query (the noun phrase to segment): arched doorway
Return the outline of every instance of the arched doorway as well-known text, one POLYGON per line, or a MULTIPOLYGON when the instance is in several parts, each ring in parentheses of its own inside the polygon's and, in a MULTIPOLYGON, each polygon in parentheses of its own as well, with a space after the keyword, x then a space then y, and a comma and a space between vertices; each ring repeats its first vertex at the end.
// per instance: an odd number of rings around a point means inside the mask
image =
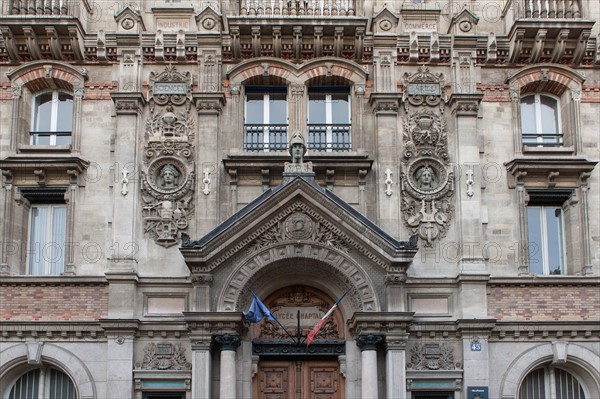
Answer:
POLYGON ((342 313, 337 309, 321 329, 310 346, 306 347, 306 336, 323 316, 334 304, 335 300, 316 288, 306 286, 294 285, 277 290, 265 300, 265 304, 277 318, 279 323, 266 320, 252 327, 253 355, 258 357, 257 371, 253 380, 253 397, 258 398, 297 398, 316 397, 326 399, 340 399, 344 397, 344 380, 341 374, 339 356, 345 355, 344 326, 342 313))

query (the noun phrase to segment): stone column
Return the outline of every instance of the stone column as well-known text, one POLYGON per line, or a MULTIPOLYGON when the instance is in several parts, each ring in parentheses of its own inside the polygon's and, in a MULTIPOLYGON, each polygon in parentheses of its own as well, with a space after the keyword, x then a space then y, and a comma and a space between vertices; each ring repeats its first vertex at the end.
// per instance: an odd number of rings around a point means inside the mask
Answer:
POLYGON ((211 399, 211 370, 212 366, 211 357, 211 338, 209 334, 205 336, 195 336, 192 342, 192 388, 191 397, 195 399, 211 399))
POLYGON ((383 341, 383 336, 370 334, 368 335, 361 335, 357 337, 356 342, 361 351, 361 367, 362 371, 361 388, 361 397, 364 399, 371 398, 375 399, 378 398, 378 383, 377 379, 378 375, 377 370, 377 345, 383 341))
POLYGON ((22 86, 20 85, 13 84, 11 88, 12 92, 12 108, 11 121, 10 142, 9 151, 12 153, 16 152, 17 147, 19 142, 22 142, 21 132, 20 119, 21 113, 22 91, 22 86))
POLYGON ((12 217, 14 203, 13 202, 13 175, 11 170, 3 170, 2 173, 3 183, 0 187, 1 192, 0 197, 2 205, 1 212, 3 223, 2 229, 0 231, 0 275, 7 275, 11 274, 11 269, 9 263, 9 252, 11 255, 18 253, 18 243, 12 240, 11 234, 12 217))
POLYGON ((236 397, 236 351, 241 343, 240 337, 238 335, 228 334, 215 336, 215 340, 221 347, 220 376, 220 399, 235 399, 236 397))

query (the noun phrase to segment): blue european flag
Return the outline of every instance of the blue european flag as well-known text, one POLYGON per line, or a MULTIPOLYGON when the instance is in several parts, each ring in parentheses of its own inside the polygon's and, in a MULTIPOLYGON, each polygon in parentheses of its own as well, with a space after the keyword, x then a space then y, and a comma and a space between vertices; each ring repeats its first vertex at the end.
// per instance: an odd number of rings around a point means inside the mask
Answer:
POLYGON ((243 313, 249 323, 258 323, 263 320, 264 317, 267 317, 268 320, 276 321, 276 319, 267 308, 253 292, 253 298, 252 302, 248 311, 243 313))

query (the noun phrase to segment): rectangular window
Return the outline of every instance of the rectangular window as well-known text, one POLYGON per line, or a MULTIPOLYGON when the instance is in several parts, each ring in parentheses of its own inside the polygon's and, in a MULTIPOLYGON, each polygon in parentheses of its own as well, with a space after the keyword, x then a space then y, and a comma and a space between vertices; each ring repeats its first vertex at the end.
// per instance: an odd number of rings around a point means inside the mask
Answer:
POLYGON ((285 151, 287 147, 287 133, 288 125, 287 102, 287 87, 257 87, 247 86, 246 93, 244 133, 244 149, 247 151, 285 151))
POLYGON ((58 275, 64 271, 66 231, 66 221, 67 209, 66 205, 40 205, 31 205, 30 213, 28 255, 28 267, 30 275, 58 275))
POLYGON ((565 250, 564 219, 562 205, 572 194, 572 190, 555 190, 541 191, 529 190, 530 201, 527 207, 529 269, 531 274, 546 275, 560 275, 566 273, 565 250))
POLYGON ((308 115, 308 149, 314 151, 351 151, 351 124, 349 87, 335 88, 313 88, 309 89, 308 115))

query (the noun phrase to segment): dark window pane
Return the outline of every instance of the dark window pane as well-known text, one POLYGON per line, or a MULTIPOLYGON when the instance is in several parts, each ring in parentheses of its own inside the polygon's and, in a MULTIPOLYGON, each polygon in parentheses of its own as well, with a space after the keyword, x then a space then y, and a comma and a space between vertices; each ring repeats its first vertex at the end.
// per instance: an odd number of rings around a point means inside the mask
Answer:
POLYGON ((562 274, 563 266, 563 248, 562 225, 562 212, 561 208, 549 207, 545 209, 547 244, 549 267, 550 274, 562 274))
POLYGON ((45 93, 36 97, 35 111, 34 122, 34 131, 53 131, 51 122, 52 114, 53 100, 52 93, 45 93))
POLYGON ((535 96, 531 96, 523 97, 521 100, 521 125, 522 133, 525 134, 538 133, 536 127, 535 101, 535 96))
POLYGON ((348 94, 332 94, 332 124, 348 124, 350 123, 348 94))
POLYGON ((287 107, 286 94, 282 93, 273 93, 269 95, 270 102, 269 105, 270 107, 269 112, 269 116, 270 120, 268 122, 271 124, 287 124, 287 107))
POLYGON ((557 100, 551 97, 545 96, 539 96, 540 100, 541 118, 542 123, 541 132, 545 134, 556 134, 559 132, 558 127, 558 107, 557 100))
POLYGON ((326 124, 326 94, 318 94, 314 93, 309 95, 309 124, 326 124))
POLYGON ((69 94, 61 93, 59 95, 59 100, 57 104, 58 107, 57 112, 57 124, 56 131, 61 132, 68 132, 72 131, 73 109, 73 103, 72 98, 69 94))

